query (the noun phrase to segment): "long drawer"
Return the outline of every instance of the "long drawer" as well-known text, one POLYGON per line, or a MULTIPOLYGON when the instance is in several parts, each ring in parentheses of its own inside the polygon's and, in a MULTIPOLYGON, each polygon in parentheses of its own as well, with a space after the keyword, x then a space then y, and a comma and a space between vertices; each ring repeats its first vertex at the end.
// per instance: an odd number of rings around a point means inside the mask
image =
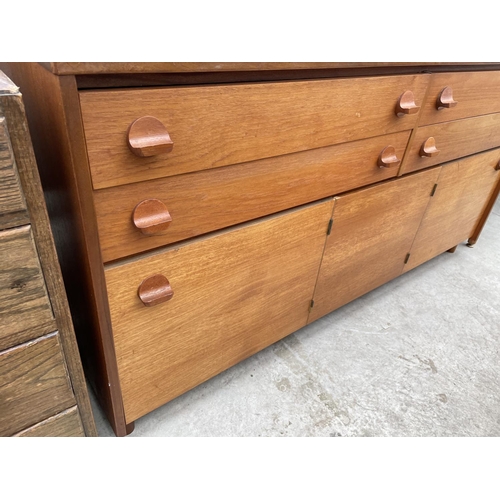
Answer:
POLYGON ((398 161, 403 157, 409 137, 409 131, 393 134, 238 165, 95 191, 94 198, 103 258, 106 262, 253 219, 394 177, 398 174, 398 161))
POLYGON ((300 328, 305 326, 333 206, 333 199, 290 211, 172 248, 124 263, 108 266, 105 271, 115 346, 126 419, 130 422, 300 328))
POLYGON ((493 114, 427 126, 418 128, 403 162, 402 169, 403 173, 414 171, 500 146, 500 113, 493 114))
POLYGON ((406 75, 398 76, 230 85, 94 91, 82 91, 79 95, 93 185, 96 189, 245 162, 412 129, 416 123, 430 75, 406 75))

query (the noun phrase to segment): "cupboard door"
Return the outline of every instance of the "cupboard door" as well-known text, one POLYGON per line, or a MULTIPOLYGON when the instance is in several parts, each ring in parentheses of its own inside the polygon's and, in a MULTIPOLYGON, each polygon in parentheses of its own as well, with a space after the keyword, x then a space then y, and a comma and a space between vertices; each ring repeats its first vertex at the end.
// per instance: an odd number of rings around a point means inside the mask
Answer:
POLYGON ((323 251, 328 223, 334 202, 330 200, 290 211, 188 243, 169 248, 125 263, 108 266, 105 271, 119 374, 127 423, 131 422, 244 359, 306 325, 309 308, 323 251))
POLYGON ((417 174, 402 178, 335 198, 332 229, 327 241, 314 297, 314 304, 309 317, 309 323, 400 275, 405 261, 440 171, 440 167, 417 174))
POLYGON ((434 196, 432 197, 410 252, 410 257, 404 268, 405 272, 450 249, 471 236, 492 194, 496 184, 499 180, 500 173, 497 169, 500 161, 500 148, 489 152, 476 155, 444 165, 440 174, 434 196))

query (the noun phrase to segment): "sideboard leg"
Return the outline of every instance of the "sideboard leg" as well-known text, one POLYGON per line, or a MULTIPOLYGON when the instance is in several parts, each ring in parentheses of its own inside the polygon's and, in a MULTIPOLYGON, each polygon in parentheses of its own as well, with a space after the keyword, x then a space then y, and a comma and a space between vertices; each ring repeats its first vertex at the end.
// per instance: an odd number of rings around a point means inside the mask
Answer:
POLYGON ((457 245, 453 247, 446 251, 449 253, 454 253, 456 250, 458 246, 459 245, 457 245))
POLYGON ((135 427, 135 422, 131 422, 131 423, 126 424, 126 435, 129 435, 134 431, 135 427))

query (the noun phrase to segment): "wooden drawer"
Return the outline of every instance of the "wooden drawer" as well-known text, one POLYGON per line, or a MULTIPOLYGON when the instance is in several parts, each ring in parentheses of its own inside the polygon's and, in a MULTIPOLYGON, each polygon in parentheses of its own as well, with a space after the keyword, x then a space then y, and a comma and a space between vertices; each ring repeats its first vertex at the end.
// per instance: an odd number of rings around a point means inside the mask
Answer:
POLYGON ((80 416, 77 407, 73 407, 28 428, 15 435, 17 437, 84 437, 84 432, 80 416))
POLYGON ((0 353, 0 436, 9 436, 63 410, 75 405, 75 401, 63 357, 58 334, 54 333, 28 343, 20 345, 0 353))
MULTIPOLYGON (((127 423, 132 421, 305 325, 318 271, 333 203, 332 199, 274 216, 208 237, 203 237, 192 243, 180 245, 127 263, 108 266, 105 271, 119 374, 127 423), (158 274, 167 278, 174 293, 170 300, 146 308, 138 295, 138 288, 145 279, 158 274)), ((148 295, 154 301, 158 296, 153 288, 148 295)), ((147 293, 147 282, 140 287, 147 293)), ((163 292, 168 293, 168 286, 164 283, 163 292)))
POLYGON ((0 117, 0 229, 27 223, 29 220, 24 197, 21 188, 18 173, 15 164, 6 126, 6 121, 4 117, 0 117))
POLYGON ((425 125, 455 120, 470 117, 500 112, 500 71, 486 71, 480 72, 443 73, 432 75, 427 95, 421 112, 420 125, 425 125))
POLYGON ((45 283, 32 235, 31 226, 23 226, 19 228, 1 231, 0 235, 0 350, 32 338, 52 325, 55 329, 55 322, 51 305, 48 297, 45 283))
MULTIPOLYGON (((256 160, 411 129, 416 123, 418 112, 397 117, 396 108, 400 97, 407 91, 412 91, 417 105, 421 105, 426 91, 429 75, 406 75, 400 76, 228 85, 95 91, 82 91, 79 95, 93 185, 97 189, 256 160), (138 157, 127 147, 127 134, 131 123, 144 116, 153 116, 165 127, 173 143, 173 149, 169 152, 146 157, 138 157)), ((156 137, 162 133, 151 129, 151 134, 156 137)))
POLYGON ((396 176, 398 172, 398 165, 382 169, 378 164, 382 151, 389 146, 394 146, 397 158, 402 158, 409 138, 409 131, 399 133, 342 144, 208 171, 198 172, 96 191, 94 197, 102 252, 104 261, 109 261, 260 217, 396 176), (134 207, 149 199, 160 200, 165 206, 156 208, 151 213, 170 215, 171 221, 166 229, 161 225, 155 227, 159 219, 152 219, 151 226, 140 231, 133 222, 134 207))
POLYGON ((413 138, 402 165, 402 172, 405 173, 417 170, 500 146, 500 113, 493 114, 422 127, 419 127, 413 138), (429 138, 434 138, 436 149, 440 152, 430 157, 422 157, 422 147, 429 138))

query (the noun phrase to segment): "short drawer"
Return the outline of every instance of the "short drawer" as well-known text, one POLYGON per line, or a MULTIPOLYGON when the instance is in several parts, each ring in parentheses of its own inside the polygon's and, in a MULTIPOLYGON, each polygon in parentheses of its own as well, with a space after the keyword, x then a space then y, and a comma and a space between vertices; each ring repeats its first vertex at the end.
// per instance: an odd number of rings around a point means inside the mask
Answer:
POLYGON ((217 169, 154 180, 96 191, 94 195, 103 259, 109 261, 274 213, 396 176, 408 142, 410 131, 373 138, 272 158, 217 169))
POLYGON ((20 345, 0 353, 0 436, 9 436, 64 410, 75 405, 75 401, 63 357, 58 334, 53 333, 36 340, 20 345))
POLYGON ((0 349, 22 342, 40 334, 40 330, 46 331, 52 326, 55 330, 55 322, 39 260, 32 236, 30 225, 0 232, 0 349))
POLYGON ((113 333, 126 418, 128 423, 172 399, 305 325, 320 263, 333 203, 331 199, 216 234, 123 263, 107 266, 105 271, 113 333))
POLYGON ((500 146, 500 113, 493 114, 422 127, 419 127, 415 135, 412 139, 411 144, 403 162, 402 169, 403 173, 414 171, 500 146))
POLYGON ((84 437, 85 435, 82 423, 77 407, 73 407, 34 425, 22 431, 15 435, 17 437, 84 437))
POLYGON ((476 116, 500 112, 500 71, 485 71, 478 72, 442 73, 432 75, 427 95, 421 112, 420 125, 427 125, 476 116))
POLYGON ((19 178, 15 164, 14 158, 9 139, 6 125, 6 121, 4 117, 0 117, 0 230, 4 228, 11 227, 27 223, 29 220, 25 200, 21 188, 19 178))
POLYGON ((85 91, 79 93, 93 186, 97 189, 240 163, 412 129, 416 123, 430 75, 405 75, 400 76, 299 81, 289 82, 123 90, 85 91), (401 100, 405 112, 398 113, 398 104, 401 100))

